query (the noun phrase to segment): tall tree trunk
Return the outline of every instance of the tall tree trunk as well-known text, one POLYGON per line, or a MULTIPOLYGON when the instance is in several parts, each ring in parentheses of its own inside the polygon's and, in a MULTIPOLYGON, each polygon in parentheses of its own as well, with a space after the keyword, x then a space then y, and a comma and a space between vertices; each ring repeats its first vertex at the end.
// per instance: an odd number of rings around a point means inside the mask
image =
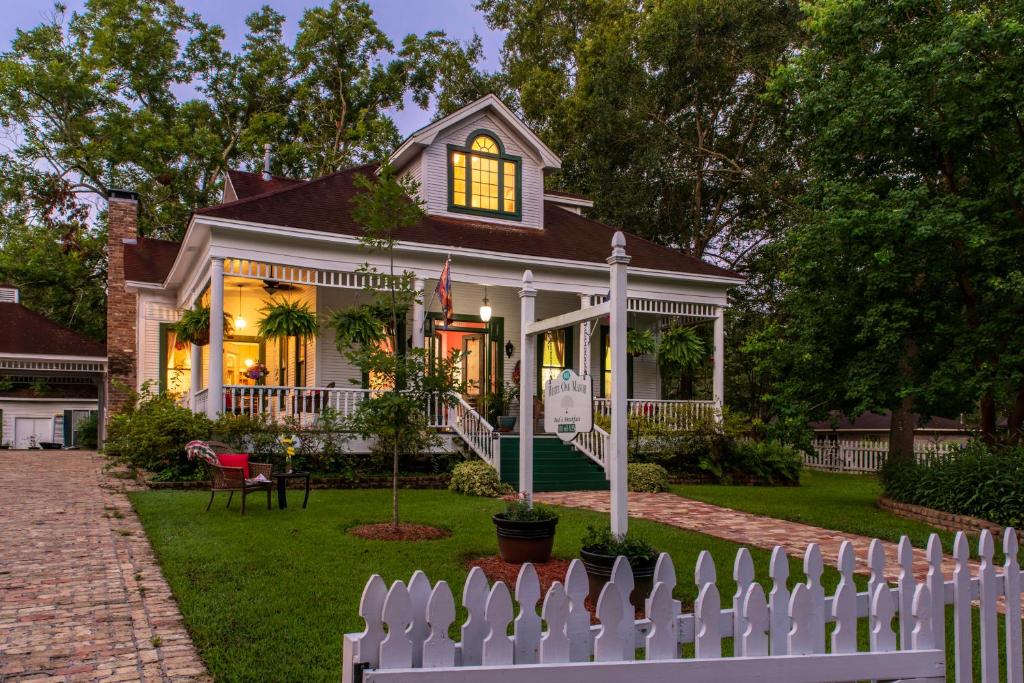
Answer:
POLYGON ((1009 416, 1008 421, 1008 439, 1011 443, 1018 444, 1024 439, 1024 433, 1021 432, 1024 427, 1024 387, 1019 392, 1016 398, 1014 407, 1009 416))
POLYGON ((914 455, 914 433, 916 425, 916 417, 914 413, 914 400, 912 396, 902 398, 898 406, 891 412, 888 458, 892 459, 901 458, 912 459, 914 455))
POLYGON ((982 440, 986 443, 990 444, 994 442, 996 438, 996 410, 995 399, 990 392, 985 392, 981 398, 979 404, 981 424, 980 425, 982 440))

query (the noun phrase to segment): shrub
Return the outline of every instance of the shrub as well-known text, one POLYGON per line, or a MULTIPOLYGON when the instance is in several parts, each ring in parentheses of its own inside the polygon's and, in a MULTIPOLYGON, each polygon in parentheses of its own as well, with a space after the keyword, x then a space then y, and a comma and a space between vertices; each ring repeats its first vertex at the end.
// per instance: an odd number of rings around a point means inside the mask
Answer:
POLYGON ((90 415, 79 422, 77 427, 78 437, 78 444, 81 448, 90 449, 95 449, 98 445, 98 415, 92 412, 90 415))
POLYGON ((581 540, 581 545, 584 550, 598 554, 618 556, 622 555, 632 560, 652 562, 656 561, 659 552, 644 538, 636 534, 627 533, 621 538, 614 536, 608 527, 600 527, 589 525, 585 534, 581 540))
POLYGON ((297 418, 288 417, 281 421, 277 421, 264 415, 244 415, 222 414, 213 426, 214 437, 242 451, 252 454, 254 460, 273 464, 275 469, 285 467, 285 452, 281 437, 292 437, 296 451, 292 463, 294 469, 333 474, 351 477, 355 475, 357 456, 348 452, 345 446, 351 435, 345 432, 342 418, 335 410, 327 408, 317 415, 312 424, 302 424, 297 418))
POLYGON ((652 463, 628 463, 628 491, 655 493, 667 491, 669 486, 668 471, 660 465, 652 463))
POLYGON ((496 471, 489 465, 481 460, 461 462, 454 467, 449 485, 451 490, 471 495, 494 497, 505 494, 512 488, 501 482, 496 471))
POLYGON ((773 441, 757 442, 747 441, 733 443, 730 465, 735 475, 741 473, 752 478, 757 482, 764 485, 798 485, 802 466, 802 457, 799 451, 789 446, 773 441))
POLYGON ((531 507, 525 498, 518 496, 514 499, 509 501, 503 514, 505 519, 511 521, 547 521, 560 518, 553 508, 543 505, 535 504, 531 507))
POLYGON ((990 448, 980 442, 974 442, 943 455, 933 455, 923 462, 905 458, 888 460, 881 473, 884 494, 897 501, 931 508, 951 513, 982 518, 1001 525, 1019 527, 1024 521, 1024 447, 1008 447, 990 448))
POLYGON ((185 480, 205 477, 198 464, 187 459, 184 448, 187 443, 195 439, 210 439, 213 424, 205 415, 195 414, 189 409, 179 405, 167 393, 152 393, 150 383, 146 383, 140 392, 132 394, 124 410, 111 418, 105 448, 106 453, 133 468, 154 472, 159 480, 185 480))

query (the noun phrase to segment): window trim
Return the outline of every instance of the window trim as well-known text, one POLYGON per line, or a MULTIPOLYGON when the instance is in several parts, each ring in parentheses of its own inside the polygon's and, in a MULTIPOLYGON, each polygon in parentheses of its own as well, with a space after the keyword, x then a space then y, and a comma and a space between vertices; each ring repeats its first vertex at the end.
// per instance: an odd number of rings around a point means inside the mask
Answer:
MULTIPOLYGON (((561 370, 574 369, 575 361, 575 344, 576 332, 579 326, 570 326, 562 328, 557 328, 551 331, 562 331, 565 335, 565 364, 561 370)), ((536 334, 536 366, 535 370, 536 380, 536 395, 543 400, 544 384, 542 379, 543 373, 543 355, 545 334, 536 334)))
MULTIPOLYGON (((611 398, 605 394, 604 378, 605 374, 609 369, 606 364, 606 359, 605 348, 610 339, 610 329, 608 325, 601 325, 599 337, 599 356, 600 360, 599 365, 599 369, 598 394, 600 398, 611 398)), ((634 377, 633 356, 627 354, 627 400, 634 399, 634 377)))
POLYGON ((522 157, 514 155, 507 154, 500 137, 490 130, 481 128, 471 132, 463 146, 448 144, 446 152, 446 162, 448 186, 447 195, 449 212, 497 218, 518 221, 522 221, 522 157), (504 170, 501 163, 507 161, 514 164, 516 184, 515 193, 516 210, 512 213, 501 210, 478 209, 467 206, 459 206, 454 203, 454 165, 451 157, 457 152, 467 155, 466 176, 466 191, 467 203, 470 203, 472 178, 468 157, 474 155, 498 160, 498 193, 499 207, 503 206, 504 198, 504 170), (473 140, 481 134, 493 139, 498 148, 498 155, 471 150, 473 140))

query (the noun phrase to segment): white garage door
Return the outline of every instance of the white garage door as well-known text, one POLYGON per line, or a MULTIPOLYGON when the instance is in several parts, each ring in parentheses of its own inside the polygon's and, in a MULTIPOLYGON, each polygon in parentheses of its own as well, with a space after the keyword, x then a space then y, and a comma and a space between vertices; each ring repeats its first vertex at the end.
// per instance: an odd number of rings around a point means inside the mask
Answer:
POLYGON ((52 418, 39 418, 15 417, 15 440, 14 447, 19 450, 37 446, 40 442, 52 440, 53 425, 52 418))

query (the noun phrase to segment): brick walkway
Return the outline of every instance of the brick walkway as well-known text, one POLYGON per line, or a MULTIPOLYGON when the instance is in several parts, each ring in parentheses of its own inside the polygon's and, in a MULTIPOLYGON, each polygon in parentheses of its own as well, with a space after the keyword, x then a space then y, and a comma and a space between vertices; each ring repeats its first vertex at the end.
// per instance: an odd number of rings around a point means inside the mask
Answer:
POLYGON ((0 451, 0 681, 209 681, 141 526, 124 493, 127 483, 102 473, 103 459, 93 453, 70 451, 0 451))
MULTIPOLYGON (((781 545, 790 557, 802 558, 809 543, 819 544, 826 565, 836 566, 839 549, 844 540, 853 542, 856 558, 856 573, 868 575, 867 556, 870 538, 779 519, 755 515, 685 498, 669 493, 628 493, 629 515, 724 539, 742 545, 767 549, 781 545)), ((537 502, 609 512, 611 495, 607 492, 574 492, 538 493, 534 497, 537 502)), ((897 544, 884 541, 887 580, 894 582, 898 579, 897 544)), ((914 548, 914 575, 919 580, 923 580, 927 572, 927 558, 923 549, 914 548)), ((951 556, 945 555, 942 566, 946 580, 951 580, 955 564, 951 556)), ((720 573, 731 572, 732 558, 716 558, 720 573)), ((972 573, 977 570, 977 562, 971 561, 972 573)), ((1001 546, 1001 539, 996 539, 997 548, 1001 546)))

